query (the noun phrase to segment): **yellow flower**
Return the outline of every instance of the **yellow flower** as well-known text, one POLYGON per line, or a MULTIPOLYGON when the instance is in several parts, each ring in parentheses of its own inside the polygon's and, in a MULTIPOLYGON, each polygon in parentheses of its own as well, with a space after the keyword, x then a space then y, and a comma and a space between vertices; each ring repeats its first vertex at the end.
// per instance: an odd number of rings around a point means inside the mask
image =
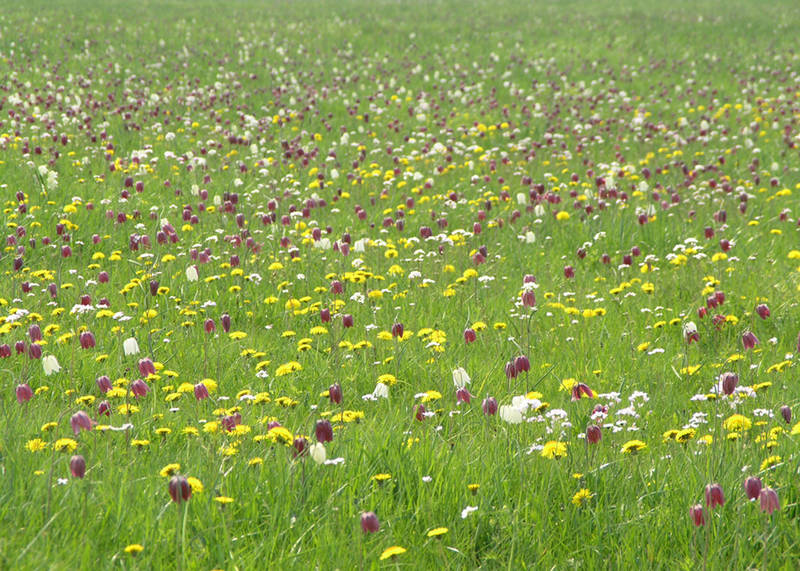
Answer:
POLYGON ((383 551, 379 558, 382 561, 402 554, 408 551, 404 548, 399 546, 392 546, 383 551))
POLYGON ((74 439, 68 438, 62 438, 57 440, 54 444, 54 449, 59 452, 61 451, 72 452, 76 450, 78 443, 74 439))
POLYGON ((760 471, 764 471, 769 469, 780 463, 782 460, 781 456, 777 455, 772 455, 774 456, 770 456, 763 461, 760 466, 760 471))
POLYGON ((36 438, 28 441, 25 447, 31 452, 38 452, 47 448, 48 444, 40 438, 36 438))
POLYGON ((628 453, 633 454, 638 452, 647 448, 647 444, 640 440, 630 440, 623 445, 622 449, 622 453, 628 453))
POLYGON ((283 444, 287 446, 291 445, 294 438, 292 434, 289 430, 282 426, 277 426, 270 429, 267 434, 267 438, 272 442, 278 444, 283 444))
POLYGON ((729 417, 723 422, 723 426, 725 430, 732 431, 741 431, 750 429, 753 423, 746 417, 740 414, 734 414, 729 417))
POLYGON ((574 505, 580 507, 586 504, 593 496, 589 489, 581 489, 573 495, 572 500, 571 500, 574 505))
POLYGON ((433 537, 438 537, 448 533, 449 529, 446 527, 438 527, 431 530, 426 534, 428 538, 433 537))
POLYGON ((253 457, 255 458, 251 458, 248 462, 248 466, 258 466, 263 464, 263 458, 259 457, 253 457))
POLYGON ((204 487, 202 483, 198 478, 190 476, 191 477, 187 477, 187 481, 193 493, 201 493, 204 491, 204 487))
POLYGON ((392 477, 390 474, 386 473, 380 473, 371 477, 371 480, 375 481, 379 483, 382 483, 391 479, 392 477))
POLYGON ((130 544, 124 548, 124 552, 132 556, 136 556, 144 550, 143 546, 139 544, 130 544))
POLYGON ((146 439, 134 439, 132 440, 131 441, 131 446, 134 447, 141 449, 150 445, 150 441, 146 439))
POLYGON ((299 362, 295 361, 290 361, 290 362, 280 365, 277 369, 275 373, 276 376, 282 376, 298 371, 302 370, 302 366, 299 362))
POLYGON ((230 497, 224 496, 218 496, 214 498, 214 501, 220 504, 225 505, 229 504, 234 502, 234 499, 230 497))
POLYGON ((179 471, 181 467, 179 463, 171 463, 164 466, 159 472, 160 477, 169 477, 179 471))
POLYGON ((480 484, 473 483, 467 485, 468 490, 474 495, 477 494, 478 491, 480 487, 480 484))
POLYGON ((559 459, 567 455, 567 446, 565 442, 549 441, 544 446, 540 453, 541 456, 548 459, 559 459))

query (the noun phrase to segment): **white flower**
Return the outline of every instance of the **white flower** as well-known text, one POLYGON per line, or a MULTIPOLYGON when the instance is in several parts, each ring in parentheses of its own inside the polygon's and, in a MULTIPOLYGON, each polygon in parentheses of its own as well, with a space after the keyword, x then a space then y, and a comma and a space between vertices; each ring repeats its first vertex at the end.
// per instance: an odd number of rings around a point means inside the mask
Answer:
POLYGON ((374 390, 372 394, 376 397, 388 398, 389 394, 389 387, 385 384, 379 381, 376 385, 374 390))
POLYGON ((61 369, 56 357, 53 355, 47 355, 42 358, 42 364, 44 371, 45 375, 48 376, 54 373, 58 373, 61 369))
POLYGON ((453 382, 456 389, 460 389, 464 387, 472 381, 466 371, 461 367, 457 367, 452 373, 453 382))
POLYGON ((123 341, 123 347, 124 355, 134 355, 140 352, 139 346, 137 341, 134 337, 130 337, 123 341))
POLYGON ((519 409, 513 406, 504 405, 499 408, 499 415, 502 420, 511 424, 517 424, 522 422, 523 418, 522 414, 519 409))
POLYGON ((317 464, 324 464, 327 458, 326 450, 323 443, 318 442, 313 444, 309 448, 309 453, 311 457, 317 464))
POLYGON ((191 282, 197 281, 199 276, 196 268, 192 264, 192 266, 187 267, 185 274, 188 281, 191 282))
POLYGON ((473 512, 478 510, 478 506, 467 506, 462 510, 461 514, 461 518, 464 519, 470 515, 473 512))

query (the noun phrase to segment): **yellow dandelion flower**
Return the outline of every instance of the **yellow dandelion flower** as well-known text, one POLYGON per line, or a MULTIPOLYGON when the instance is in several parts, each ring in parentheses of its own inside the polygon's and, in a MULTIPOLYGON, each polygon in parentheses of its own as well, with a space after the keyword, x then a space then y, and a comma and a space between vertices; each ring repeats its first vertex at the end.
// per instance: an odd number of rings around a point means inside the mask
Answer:
POLYGON ((385 473, 379 473, 379 474, 372 475, 371 480, 379 483, 383 483, 391 479, 392 478, 391 474, 385 473))
POLYGON ((734 414, 723 421, 723 429, 734 432, 749 430, 752 425, 752 421, 746 417, 740 414, 734 414))
POLYGON ((214 498, 214 501, 222 505, 226 505, 234 502, 234 499, 230 497, 226 496, 218 496, 214 498))
POLYGON ((379 558, 382 561, 403 554, 408 550, 400 546, 392 546, 383 551, 379 558))
POLYGON ((559 459, 567 455, 567 445, 565 442, 553 441, 549 441, 544 446, 540 453, 541 457, 549 459, 559 459))
POLYGON ((589 489, 583 488, 574 494, 571 501, 575 506, 579 507, 583 506, 590 501, 593 496, 589 489))
POLYGON ((760 468, 761 471, 765 471, 770 469, 776 466, 782 461, 782 457, 778 455, 772 455, 767 458, 761 463, 760 468))
POLYGON ((40 438, 36 438, 28 441, 25 446, 26 449, 33 453, 41 451, 47 448, 48 444, 40 438))
POLYGON ((202 493, 204 490, 204 486, 198 478, 190 476, 191 477, 187 477, 187 481, 193 493, 202 493))
POLYGON ((426 534, 428 538, 435 537, 439 537, 447 533, 448 533, 449 529, 446 527, 438 527, 431 530, 426 534))
POLYGON ((263 465, 263 458, 259 457, 252 457, 248 462, 248 466, 252 466, 251 467, 263 465))
POLYGON ((76 450, 78 443, 74 439, 70 438, 62 438, 57 440, 54 444, 54 449, 57 451, 73 452, 76 450))
POLYGON ((634 454, 647 448, 647 444, 640 440, 630 440, 623 445, 621 451, 625 454, 634 454))
POLYGON ((181 467, 179 463, 171 463, 164 466, 159 472, 160 477, 169 477, 173 475, 180 470, 180 466, 181 467))
POLYGON ((130 544, 125 547, 124 550, 125 553, 135 557, 144 550, 143 546, 139 544, 130 544))

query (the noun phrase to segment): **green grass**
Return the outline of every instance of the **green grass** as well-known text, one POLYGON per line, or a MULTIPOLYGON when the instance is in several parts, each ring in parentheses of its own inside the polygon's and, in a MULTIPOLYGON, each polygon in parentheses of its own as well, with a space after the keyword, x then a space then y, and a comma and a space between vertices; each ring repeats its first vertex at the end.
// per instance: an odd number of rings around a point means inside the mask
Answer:
POLYGON ((8 7, 0 15, 0 193, 7 239, 0 263, 0 340, 13 354, 0 360, 0 569, 556 568, 793 568, 800 542, 797 519, 800 424, 782 419, 781 406, 798 411, 797 375, 800 274, 798 228, 800 83, 795 39, 800 9, 794 2, 376 2, 328 2, 36 2, 8 7), (332 417, 335 439, 324 447, 333 464, 318 464, 275 437, 270 421, 313 443, 315 422, 332 417), (483 413, 481 402, 491 395, 503 407, 524 394, 537 401, 519 425, 483 413), (743 481, 752 474, 777 492, 781 508, 769 517, 745 497, 743 481), (171 463, 202 484, 185 504, 172 503, 163 469, 171 463), (688 512, 712 482, 721 484, 727 500, 695 528, 688 512), (55 355, 62 369, 51 376, 28 353, 33 323, 44 332, 43 355, 55 355), (726 370, 739 374, 740 397, 705 398, 726 370), (461 366, 471 377, 472 402, 457 405, 451 372, 461 366), (129 391, 145 356, 158 368, 142 398, 129 391), (350 255, 314 247, 314 227, 332 244, 350 235, 350 255), (537 277, 535 310, 519 302, 526 274, 537 277), (99 425, 74 435, 69 419, 82 409, 99 425), (506 362, 527 355, 531 371, 507 378, 506 362), (359 524, 363 512, 376 512, 381 531, 364 535, 359 524), (369 399, 381 375, 391 375, 388 398, 369 399), (554 460, 540 453, 548 442, 564 442, 567 454, 554 460), (70 476, 71 454, 86 458, 85 478, 70 476), (587 445, 585 429, 596 421, 603 426, 601 442, 587 445), (573 382, 589 385, 595 397, 570 400, 573 382), (697 325, 700 342, 687 344, 683 329, 689 321, 697 325), (221 419, 239 413, 242 427, 227 433, 221 419), (105 396, 94 380, 107 374, 116 390, 105 396), (334 405, 324 392, 337 382, 344 402, 334 405), (750 427, 735 431, 724 421, 742 414, 750 427), (21 383, 36 393, 27 403, 14 397, 21 383), (141 353, 125 356, 123 342, 136 337, 141 353), (725 303, 697 315, 717 290, 725 303), (749 329, 761 342, 745 350, 741 336, 749 329), (212 397, 197 401, 193 387, 203 381, 212 397), (157 240, 167 221, 179 242, 157 240), (647 443, 639 453, 621 452, 631 439, 647 443), (82 350, 79 335, 92 332, 97 346, 82 350), (130 248, 133 235, 149 237, 150 247, 130 248), (394 323, 403 323, 407 339, 390 338, 394 323), (73 438, 75 452, 55 450, 63 438, 73 438), (297 216, 312 197, 327 204, 297 216), (597 404, 610 407, 604 420, 590 417, 597 404), (572 500, 583 488, 592 495, 582 506, 572 500), (90 295, 91 311, 77 311, 82 295, 90 295), (185 270, 196 263, 200 280, 190 282, 185 270), (391 545, 408 551, 381 561, 391 545), (475 327, 477 340, 465 344, 464 330, 475 327), (208 264, 190 257, 210 247, 208 264), (754 309, 764 302, 771 313, 763 320, 754 309), (97 413, 103 400, 110 401, 110 417, 97 413), (331 292, 333 280, 344 282, 344 294, 331 292), (421 402, 430 415, 414 418, 421 402), (301 369, 280 374, 293 361, 301 369))

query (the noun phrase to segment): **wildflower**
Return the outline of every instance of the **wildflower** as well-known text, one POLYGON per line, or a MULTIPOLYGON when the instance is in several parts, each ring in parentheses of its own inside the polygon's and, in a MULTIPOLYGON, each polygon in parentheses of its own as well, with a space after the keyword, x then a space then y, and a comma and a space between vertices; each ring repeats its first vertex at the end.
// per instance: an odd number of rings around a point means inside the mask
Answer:
POLYGON ((755 345, 759 344, 759 341, 755 335, 750 331, 745 331, 742 336, 742 343, 745 350, 751 349, 755 347, 755 345))
POLYGON ((695 526, 700 527, 705 525, 705 520, 703 508, 701 504, 696 504, 690 508, 690 515, 695 526))
POLYGON ((304 456, 308 454, 308 442, 306 438, 302 436, 298 436, 293 439, 292 445, 294 449, 294 457, 300 456, 304 456))
POLYGON ((140 553, 144 550, 143 546, 139 544, 130 544, 124 548, 124 552, 134 557, 140 553))
POLYGON ((404 553, 407 551, 405 548, 398 546, 392 546, 383 551, 383 552, 378 559, 382 561, 391 558, 395 557, 404 553))
POLYGON ((80 455, 75 455, 71 457, 69 464, 70 471, 73 477, 81 479, 84 478, 86 469, 86 463, 84 457, 80 455))
POLYGON ((738 375, 731 372, 727 372, 720 375, 721 386, 723 394, 728 395, 732 395, 738 385, 739 379, 738 375))
POLYGON ((61 369, 56 357, 50 354, 45 356, 42 360, 42 364, 45 376, 48 376, 54 373, 58 373, 61 369))
POLYGON ((594 394, 592 390, 584 383, 576 383, 571 390, 571 400, 574 401, 580 400, 583 395, 587 396, 589 398, 593 398, 594 394))
POLYGON ((780 509, 779 499, 775 490, 769 488, 765 488, 760 491, 759 495, 760 507, 762 512, 766 512, 768 515, 772 515, 773 512, 780 509))
POLYGON ((630 440, 623 445, 621 450, 623 454, 629 453, 631 454, 636 453, 643 450, 647 448, 647 444, 640 440, 630 440))
POLYGON ((595 425, 590 425, 586 431, 586 441, 591 444, 595 444, 599 442, 602 438, 602 430, 599 426, 595 425))
POLYGON ((41 451, 46 449, 48 445, 45 441, 40 438, 35 438, 37 439, 30 440, 26 443, 25 448, 33 453, 41 451))
POLYGON ((471 382, 470 378, 466 371, 461 367, 457 367, 452 373, 453 382, 456 389, 461 389, 471 382))
POLYGON ((465 388, 461 388, 456 391, 457 404, 461 404, 464 403, 469 404, 473 395, 465 388))
POLYGON ((404 327, 402 323, 397 322, 392 325, 391 331, 392 337, 403 339, 404 327))
POLYGON ((170 477, 180 470, 180 464, 176 463, 171 463, 164 466, 159 472, 160 477, 170 477))
POLYGON ((342 393, 341 386, 337 383, 335 383, 329 387, 328 391, 328 395, 331 403, 338 404, 342 403, 342 393))
POLYGON ((567 446, 565 442, 550 441, 545 444, 540 453, 543 458, 552 459, 559 459, 566 456, 567 452, 567 446))
POLYGON ((88 331, 80 333, 79 340, 82 349, 87 349, 92 348, 96 346, 96 340, 94 334, 88 331))
POLYGON ((315 434, 317 441, 322 443, 327 442, 331 442, 333 439, 333 429, 331 424, 329 420, 325 419, 321 419, 316 422, 315 429, 315 434))
POLYGON ((199 276, 198 271, 196 266, 192 265, 186 268, 185 273, 188 282, 194 282, 198 280, 199 276))
POLYGON ((123 350, 125 356, 134 355, 138 354, 140 350, 136 338, 131 337, 123 340, 123 350))
POLYGON ((153 362, 150 358, 145 358, 138 361, 138 369, 142 377, 146 378, 152 374, 156 374, 155 364, 153 362))
POLYGON ((787 424, 791 423, 792 416, 792 412, 791 408, 787 405, 783 405, 780 409, 780 414, 787 424))
POLYGON ((706 504, 709 509, 714 509, 715 507, 724 505, 725 501, 723 490, 719 484, 715 483, 706 486, 705 491, 705 498, 706 504))
POLYGON ((750 501, 754 500, 759 497, 762 487, 762 483, 759 477, 751 476, 744 481, 744 488, 747 496, 750 501))
POLYGON ((18 403, 23 404, 29 401, 33 396, 33 392, 31 388, 27 383, 23 383, 18 385, 15 390, 16 396, 18 403))
POLYGON ((309 448, 309 454, 316 464, 324 464, 327 458, 326 448, 322 442, 318 442, 313 444, 309 448))
POLYGON ((57 440, 53 445, 54 449, 59 452, 63 451, 72 452, 77 448, 78 443, 74 439, 68 438, 62 438, 57 440))
POLYGON ((466 328, 468 329, 465 329, 463 334, 466 343, 470 343, 475 341, 477 337, 475 330, 471 328, 466 328))
POLYGON ((767 319, 770 315, 770 311, 769 307, 765 304, 759 304, 756 308, 756 313, 763 319, 767 319))
POLYGON ((777 455, 773 455, 768 457, 761 463, 760 468, 761 471, 766 471, 780 463, 782 460, 781 456, 777 455))
POLYGON ((699 334, 696 326, 694 322, 690 321, 684 324, 683 329, 683 333, 686 340, 689 345, 693 342, 699 342, 699 334))
POLYGON ((586 504, 594 496, 589 490, 584 488, 575 493, 572 498, 572 502, 575 506, 580 507, 586 504))
POLYGON ((388 398, 389 394, 389 387, 385 384, 381 382, 378 382, 375 387, 373 392, 373 396, 377 398, 388 398))
POLYGON ((378 518, 374 512, 363 512, 360 518, 361 528, 363 533, 376 533, 380 528, 380 524, 378 518))
POLYGON ((234 502, 234 499, 230 497, 226 496, 218 496, 214 498, 214 501, 222 505, 226 505, 234 502))
POLYGON ((204 487, 202 483, 198 478, 190 476, 186 478, 189 485, 192 493, 201 493, 204 491, 204 487))
POLYGON ((523 416, 521 411, 517 407, 509 405, 504 405, 499 407, 499 415, 502 420, 510 424, 520 424, 523 420, 523 416))
POLYGON ((482 407, 484 414, 488 416, 494 415, 497 413, 498 405, 497 400, 493 397, 488 397, 483 400, 482 407))
POLYGON ((148 393, 150 389, 146 382, 140 379, 137 379, 131 383, 130 389, 132 394, 136 397, 140 397, 144 396, 148 393))
POLYGON ((429 531, 426 535, 427 537, 431 538, 436 537, 440 537, 445 534, 450 530, 446 527, 438 527, 429 531))
POLYGON ((81 430, 91 431, 92 425, 92 421, 88 415, 83 411, 79 411, 73 415, 70 419, 70 424, 73 431, 76 436, 78 435, 81 430))
POLYGON ((210 397, 208 389, 204 383, 201 382, 194 385, 193 390, 196 400, 203 400, 210 397))
POLYGON ((748 430, 752 427, 752 421, 746 417, 740 414, 734 414, 723 421, 723 428, 728 431, 737 432, 748 430))
POLYGON ((178 475, 174 475, 170 480, 168 487, 169 494, 173 501, 180 504, 182 502, 188 501, 192 493, 192 489, 186 477, 178 475))
POLYGON ((96 379, 96 383, 101 392, 105 394, 113 389, 109 376, 103 375, 96 379))

